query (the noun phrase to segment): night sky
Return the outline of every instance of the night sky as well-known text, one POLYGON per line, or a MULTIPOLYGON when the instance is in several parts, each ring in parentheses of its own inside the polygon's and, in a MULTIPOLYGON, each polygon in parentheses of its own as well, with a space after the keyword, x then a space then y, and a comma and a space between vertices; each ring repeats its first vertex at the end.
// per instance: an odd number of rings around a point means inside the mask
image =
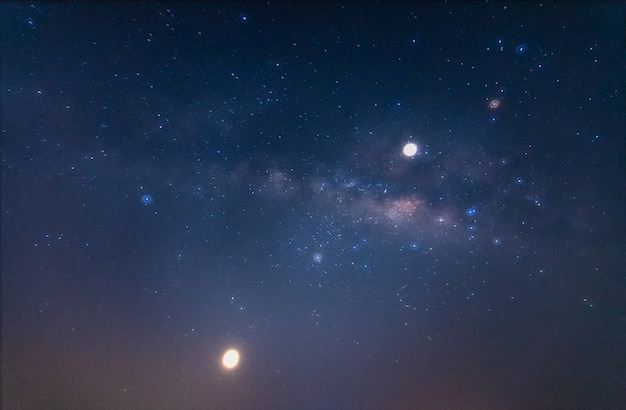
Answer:
POLYGON ((623 409, 626 402, 626 42, 623 5, 596 3, 295 3, 68 3, 1 3, 2 305, 2 409, 623 409), (231 347, 240 353, 237 367, 226 369, 221 357, 231 347))

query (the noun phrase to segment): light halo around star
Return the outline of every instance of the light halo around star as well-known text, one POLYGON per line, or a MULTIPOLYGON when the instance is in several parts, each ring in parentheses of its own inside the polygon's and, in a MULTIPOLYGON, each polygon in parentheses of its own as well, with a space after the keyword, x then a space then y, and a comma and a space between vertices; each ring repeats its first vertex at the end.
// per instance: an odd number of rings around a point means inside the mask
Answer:
POLYGON ((230 370, 236 368, 239 363, 240 357, 239 352, 235 349, 228 349, 224 354, 222 360, 222 364, 225 369, 230 370))
POLYGON ((407 157, 413 157, 418 154, 419 150, 419 148, 417 144, 412 142, 407 142, 403 147, 403 155, 407 157))

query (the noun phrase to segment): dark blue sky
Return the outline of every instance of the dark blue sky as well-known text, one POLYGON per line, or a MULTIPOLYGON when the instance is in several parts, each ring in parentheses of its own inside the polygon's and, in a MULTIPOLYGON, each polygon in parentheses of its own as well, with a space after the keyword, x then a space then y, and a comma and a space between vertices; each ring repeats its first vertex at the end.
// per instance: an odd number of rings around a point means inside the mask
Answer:
POLYGON ((480 409, 622 408, 626 376, 625 181, 626 50, 623 6, 598 3, 366 3, 233 3, 0 4, 1 50, 2 226, 2 408, 13 409, 480 409), (239 350, 241 360, 235 370, 224 369, 220 358, 231 347, 239 350), (409 142, 417 144, 417 154, 405 157, 402 148, 409 142))

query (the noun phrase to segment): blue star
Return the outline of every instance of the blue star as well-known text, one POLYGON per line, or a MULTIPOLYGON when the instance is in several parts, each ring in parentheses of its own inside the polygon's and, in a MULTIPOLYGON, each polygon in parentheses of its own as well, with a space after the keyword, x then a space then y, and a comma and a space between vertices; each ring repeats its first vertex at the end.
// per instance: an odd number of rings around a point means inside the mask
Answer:
POLYGON ((151 204, 153 200, 151 195, 145 194, 143 195, 142 195, 141 199, 144 205, 147 205, 151 204))
POLYGON ((466 214, 467 216, 472 217, 475 215, 476 215, 477 211, 476 207, 471 207, 466 210, 466 214))

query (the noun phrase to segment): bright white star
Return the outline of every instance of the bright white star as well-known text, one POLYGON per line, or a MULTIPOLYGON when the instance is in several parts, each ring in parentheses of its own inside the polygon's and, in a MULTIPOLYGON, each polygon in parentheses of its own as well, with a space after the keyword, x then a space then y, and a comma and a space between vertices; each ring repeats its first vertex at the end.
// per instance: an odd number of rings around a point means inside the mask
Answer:
POLYGON ((229 349, 231 350, 227 350, 223 356, 222 362, 223 366, 227 369, 233 369, 238 365, 240 356, 239 355, 238 351, 234 349, 229 349))
POLYGON ((403 154, 407 157, 411 157, 415 156, 418 152, 418 148, 417 144, 408 142, 404 145, 403 150, 403 154))

